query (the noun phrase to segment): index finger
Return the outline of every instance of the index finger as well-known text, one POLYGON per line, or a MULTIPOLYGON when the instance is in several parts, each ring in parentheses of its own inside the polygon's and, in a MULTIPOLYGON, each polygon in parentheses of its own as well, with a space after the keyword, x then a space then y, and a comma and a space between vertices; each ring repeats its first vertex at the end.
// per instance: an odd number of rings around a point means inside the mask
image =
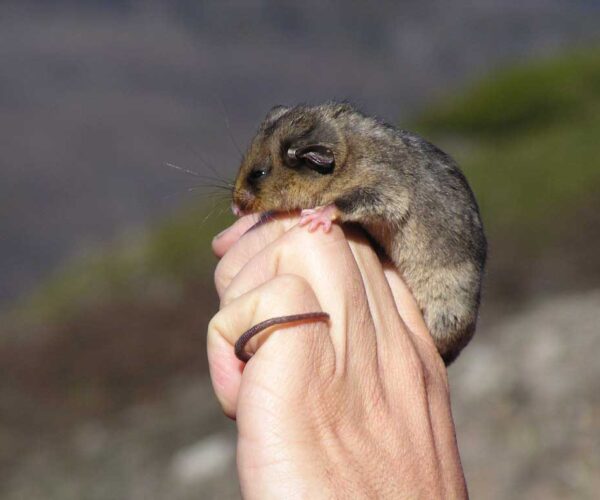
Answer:
POLYGON ((239 219, 232 225, 215 236, 212 241, 212 247, 213 251, 218 258, 221 258, 234 243, 239 240, 239 238, 253 227, 260 223, 264 220, 264 215, 260 214, 250 214, 239 219))

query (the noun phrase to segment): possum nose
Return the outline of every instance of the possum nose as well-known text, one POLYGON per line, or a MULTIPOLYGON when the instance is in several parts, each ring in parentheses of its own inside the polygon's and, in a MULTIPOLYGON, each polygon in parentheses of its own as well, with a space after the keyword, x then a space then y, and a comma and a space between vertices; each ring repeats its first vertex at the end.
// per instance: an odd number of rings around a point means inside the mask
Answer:
POLYGON ((235 217, 243 217, 241 216, 245 215, 243 210, 241 209, 237 203, 233 202, 231 206, 232 211, 235 217))
POLYGON ((234 193, 234 199, 232 205, 232 212, 236 217, 240 217, 247 214, 250 207, 255 198, 248 190, 242 189, 234 193))

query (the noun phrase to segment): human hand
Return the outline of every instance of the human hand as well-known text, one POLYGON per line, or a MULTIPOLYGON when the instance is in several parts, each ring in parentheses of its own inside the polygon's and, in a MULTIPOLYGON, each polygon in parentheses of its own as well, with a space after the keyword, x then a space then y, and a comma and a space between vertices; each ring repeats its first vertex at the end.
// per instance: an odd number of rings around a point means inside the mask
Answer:
POLYGON ((208 353, 212 383, 225 414, 238 421, 238 469, 242 494, 248 498, 329 497, 362 498, 463 498, 467 496, 451 414, 446 372, 416 304, 396 269, 382 263, 360 231, 336 226, 328 234, 318 231, 312 234, 296 225, 297 218, 277 218, 248 230, 257 220, 250 216, 242 218, 213 242, 214 251, 221 259, 214 276, 222 307, 209 324, 208 353), (329 324, 320 322, 279 325, 253 338, 245 348, 255 354, 246 365, 234 356, 233 346, 241 334, 253 325, 272 317, 325 310, 331 315, 329 324))

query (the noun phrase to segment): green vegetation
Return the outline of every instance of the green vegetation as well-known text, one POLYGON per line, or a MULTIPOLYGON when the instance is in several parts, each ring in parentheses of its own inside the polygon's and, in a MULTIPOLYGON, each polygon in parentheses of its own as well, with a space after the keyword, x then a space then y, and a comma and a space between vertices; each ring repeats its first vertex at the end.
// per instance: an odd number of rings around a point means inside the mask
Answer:
POLYGON ((490 77, 465 93, 428 110, 416 121, 414 128, 446 149, 456 157, 471 183, 480 203, 485 222, 491 237, 500 233, 526 239, 533 246, 550 241, 555 235, 555 222, 564 220, 580 204, 600 195, 600 50, 594 50, 506 70, 490 77))
POLYGON ((22 317, 26 316, 34 321, 61 321, 76 312, 99 303, 124 299, 145 300, 162 297, 167 294, 176 296, 187 283, 205 278, 215 262, 211 249, 211 239, 233 220, 228 210, 214 215, 203 202, 193 206, 186 206, 134 241, 124 241, 118 245, 100 249, 96 255, 89 255, 70 264, 58 272, 29 299, 17 309, 16 315, 22 317))
POLYGON ((495 138, 515 135, 524 131, 555 125, 577 124, 584 117, 598 117, 600 89, 600 49, 589 51, 569 54, 560 58, 534 62, 509 69, 492 75, 460 95, 445 99, 443 103, 424 112, 418 123, 422 130, 429 131, 471 135, 477 137, 495 138))

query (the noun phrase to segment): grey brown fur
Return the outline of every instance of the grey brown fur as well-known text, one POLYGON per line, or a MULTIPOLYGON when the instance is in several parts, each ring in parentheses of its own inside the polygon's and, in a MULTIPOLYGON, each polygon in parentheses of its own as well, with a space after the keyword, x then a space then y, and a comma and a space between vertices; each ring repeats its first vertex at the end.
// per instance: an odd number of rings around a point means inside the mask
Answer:
POLYGON ((471 338, 475 330, 483 271, 486 258, 486 241, 476 201, 462 172, 449 156, 417 135, 398 129, 362 114, 347 104, 328 103, 318 106, 276 107, 268 114, 244 157, 236 182, 233 201, 244 211, 286 211, 334 204, 341 214, 341 221, 359 222, 384 250, 400 271, 420 306, 437 347, 446 364, 452 362, 471 338), (304 153, 300 158, 293 157, 298 150, 304 153))

